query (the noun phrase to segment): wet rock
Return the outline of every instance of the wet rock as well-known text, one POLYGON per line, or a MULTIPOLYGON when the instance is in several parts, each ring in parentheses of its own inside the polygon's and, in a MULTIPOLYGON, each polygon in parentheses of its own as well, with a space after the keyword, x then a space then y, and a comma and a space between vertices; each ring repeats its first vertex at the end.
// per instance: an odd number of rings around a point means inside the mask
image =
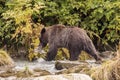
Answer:
POLYGON ((33 71, 31 70, 26 69, 28 70, 22 70, 16 71, 15 69, 11 69, 13 70, 5 71, 0 73, 0 77, 4 77, 4 78, 12 76, 21 77, 28 77, 32 75, 33 75, 33 71))
POLYGON ((63 74, 76 73, 88 73, 88 71, 89 71, 91 67, 87 64, 79 64, 79 65, 66 69, 55 73, 58 74, 63 74))
POLYGON ((57 61, 55 64, 55 68, 58 70, 64 69, 68 69, 81 64, 88 64, 84 62, 85 63, 81 62, 69 61, 64 62, 60 61, 57 61))
POLYGON ((55 65, 55 67, 57 70, 66 69, 70 68, 74 66, 79 65, 79 64, 72 63, 68 63, 56 62, 55 65))
POLYGON ((43 70, 39 68, 35 68, 34 71, 34 75, 32 76, 36 77, 40 76, 51 75, 51 73, 45 70, 43 70))
POLYGON ((0 73, 0 77, 4 77, 5 79, 5 77, 14 76, 15 74, 15 72, 11 70, 12 71, 4 71, 0 73))
POLYGON ((29 78, 30 77, 36 77, 48 75, 51 75, 51 73, 45 70, 39 69, 41 68, 30 69, 26 68, 28 69, 20 70, 19 71, 14 69, 10 71, 4 71, 0 73, 0 77, 7 78, 5 77, 16 76, 17 78, 21 77, 25 78, 25 77, 29 78))

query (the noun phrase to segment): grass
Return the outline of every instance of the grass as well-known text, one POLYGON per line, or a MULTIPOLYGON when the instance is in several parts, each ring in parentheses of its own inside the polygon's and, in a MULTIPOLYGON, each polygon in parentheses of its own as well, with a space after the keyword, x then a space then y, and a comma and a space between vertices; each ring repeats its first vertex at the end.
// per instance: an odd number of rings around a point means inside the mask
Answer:
POLYGON ((94 68, 91 69, 92 73, 91 71, 91 77, 95 80, 120 80, 120 59, 114 61, 110 60, 102 64, 101 66, 94 68))
POLYGON ((101 66, 91 69, 92 73, 91 71, 91 77, 95 80, 120 80, 120 43, 119 41, 118 49, 116 53, 117 54, 116 59, 110 60, 107 61, 102 64, 101 66))
POLYGON ((0 50, 0 66, 10 65, 14 64, 14 62, 8 54, 8 53, 2 50, 0 50))

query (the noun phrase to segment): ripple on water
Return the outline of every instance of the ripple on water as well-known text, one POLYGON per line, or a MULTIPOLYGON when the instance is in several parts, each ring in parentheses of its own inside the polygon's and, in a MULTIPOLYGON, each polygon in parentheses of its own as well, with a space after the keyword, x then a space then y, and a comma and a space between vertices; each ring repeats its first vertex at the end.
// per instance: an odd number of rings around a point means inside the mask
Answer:
POLYGON ((41 68, 42 70, 46 70, 49 71, 49 72, 54 74, 54 73, 58 71, 58 70, 55 69, 55 64, 54 66, 55 62, 56 61, 45 61, 45 60, 41 58, 36 61, 32 62, 21 60, 23 61, 19 60, 15 61, 16 65, 15 69, 20 70, 26 69, 24 68, 27 67, 30 69, 41 68))

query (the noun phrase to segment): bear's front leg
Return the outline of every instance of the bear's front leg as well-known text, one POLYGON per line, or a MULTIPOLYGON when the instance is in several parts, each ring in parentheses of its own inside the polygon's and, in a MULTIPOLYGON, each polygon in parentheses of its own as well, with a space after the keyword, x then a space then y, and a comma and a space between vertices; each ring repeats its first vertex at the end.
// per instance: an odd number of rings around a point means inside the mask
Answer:
POLYGON ((48 52, 46 56, 46 61, 49 61, 54 60, 57 54, 57 50, 59 50, 55 47, 50 47, 48 52))
POLYGON ((77 51, 73 51, 71 50, 69 51, 70 55, 70 59, 68 60, 73 61, 78 60, 79 54, 81 52, 77 51))

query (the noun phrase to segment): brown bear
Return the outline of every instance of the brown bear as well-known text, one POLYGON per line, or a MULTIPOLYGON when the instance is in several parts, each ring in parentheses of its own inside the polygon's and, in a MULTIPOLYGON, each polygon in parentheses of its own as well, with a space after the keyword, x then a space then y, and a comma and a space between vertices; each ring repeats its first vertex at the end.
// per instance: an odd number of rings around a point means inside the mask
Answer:
POLYGON ((46 60, 50 61, 54 59, 57 53, 58 48, 67 48, 69 50, 70 56, 70 60, 77 60, 82 50, 85 51, 93 57, 94 57, 96 61, 101 60, 100 56, 97 53, 92 41, 88 36, 85 30, 82 29, 77 27, 67 27, 63 25, 57 24, 58 25, 54 25, 47 28, 43 28, 41 31, 40 35, 41 35, 39 39, 40 39, 40 42, 39 47, 40 47, 44 48, 47 44, 48 42, 49 46, 49 50, 46 57, 46 60))

